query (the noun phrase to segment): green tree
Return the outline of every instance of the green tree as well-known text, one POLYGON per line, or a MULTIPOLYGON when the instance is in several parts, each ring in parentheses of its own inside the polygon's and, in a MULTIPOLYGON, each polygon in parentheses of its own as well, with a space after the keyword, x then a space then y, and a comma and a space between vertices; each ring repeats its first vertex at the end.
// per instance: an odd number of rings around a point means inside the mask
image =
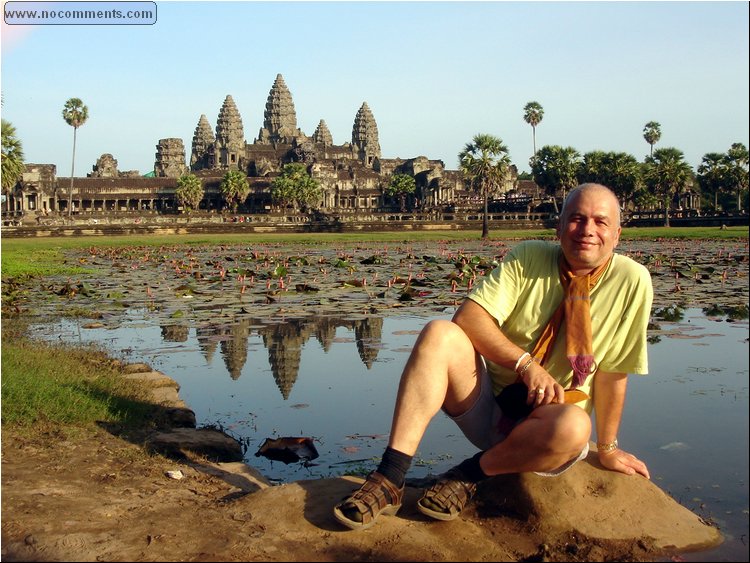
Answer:
POLYGON ((557 203, 557 196, 560 191, 563 199, 568 191, 576 187, 580 168, 582 164, 580 154, 572 147, 563 147, 555 145, 541 147, 531 167, 534 180, 553 200, 555 211, 559 211, 557 203))
POLYGON ((727 154, 727 158, 728 174, 731 187, 736 191, 737 199, 737 208, 738 212, 742 212, 742 198, 743 192, 747 192, 748 188, 748 149, 743 143, 733 143, 727 154))
POLYGON ((602 184, 610 188, 618 197, 624 208, 631 203, 642 182, 640 164, 634 156, 621 152, 593 151, 585 154, 578 175, 578 183, 592 182, 602 184))
POLYGON ((537 150, 536 152, 535 133, 536 127, 541 123, 544 113, 543 107, 537 101, 531 101, 526 104, 524 108, 524 121, 532 127, 533 149, 533 159, 536 159, 537 150))
POLYGON ((88 117, 88 107, 78 98, 69 98, 66 102, 62 111, 63 118, 68 125, 72 126, 74 131, 73 138, 73 149, 71 173, 70 184, 68 198, 68 215, 72 216, 72 205, 75 159, 77 129, 87 121, 88 117))
POLYGON ((650 146, 650 156, 654 157, 653 156, 653 146, 659 141, 661 137, 661 133, 660 124, 654 121, 650 121, 644 126, 643 133, 644 138, 650 146))
POLYGON ((701 189, 701 192, 704 197, 712 197, 714 211, 718 211, 719 207, 719 195, 726 190, 729 180, 728 175, 727 156, 722 153, 714 153, 706 153, 702 158, 701 164, 697 167, 697 180, 701 189))
POLYGON ((482 238, 487 238, 489 234, 488 219, 488 206, 489 194, 501 186, 510 169, 510 159, 507 148, 500 138, 487 134, 477 134, 470 143, 466 144, 464 149, 459 153, 459 167, 470 188, 480 193, 483 200, 483 217, 482 238))
POLYGON ((220 185, 220 191, 224 199, 234 213, 239 206, 244 203, 248 196, 250 191, 250 187, 245 173, 239 170, 231 170, 225 174, 220 185))
POLYGON ((15 129, 12 124, 4 119, 1 120, 2 132, 2 170, 1 174, 2 178, 2 192, 6 196, 5 203, 5 211, 8 211, 10 200, 10 193, 23 173, 24 169, 24 158, 21 141, 17 138, 15 129))
POLYGON ((655 150, 653 156, 647 157, 646 162, 645 183, 662 200, 665 211, 665 221, 664 226, 669 227, 670 210, 676 194, 687 185, 692 178, 692 168, 685 162, 683 152, 675 148, 664 148, 655 150))
POLYGON ((399 174, 401 173, 393 175, 389 184, 384 190, 385 195, 392 197, 398 197, 400 201, 400 207, 402 213, 406 210, 406 196, 413 194, 416 190, 416 183, 415 178, 407 174, 399 174))
POLYGON ((315 206, 319 203, 322 193, 319 182, 310 176, 305 165, 301 163, 291 163, 284 166, 280 175, 271 184, 271 196, 273 202, 283 207, 289 205, 303 209, 315 206))
POLYGON ((177 200, 188 212, 198 208, 204 196, 204 189, 201 180, 193 174, 188 174, 179 178, 177 182, 177 187, 175 191, 175 196, 177 200))

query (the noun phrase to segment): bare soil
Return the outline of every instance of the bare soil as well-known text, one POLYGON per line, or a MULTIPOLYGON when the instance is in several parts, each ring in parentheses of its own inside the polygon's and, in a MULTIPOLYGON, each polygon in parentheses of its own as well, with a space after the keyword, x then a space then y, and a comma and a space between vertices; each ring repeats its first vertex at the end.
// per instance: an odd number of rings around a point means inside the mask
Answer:
MULTIPOLYGON (((581 463, 583 473, 561 484, 560 492, 542 491, 533 514, 524 513, 523 487, 513 480, 480 495, 457 521, 434 522, 415 511, 421 488, 407 486, 404 505, 398 515, 381 517, 375 527, 362 532, 345 530, 332 518, 332 506, 358 485, 360 478, 350 477, 305 481, 270 487, 263 477, 244 464, 215 464, 199 458, 172 459, 152 454, 102 428, 72 432, 56 432, 33 440, 5 430, 2 436, 2 559, 8 561, 510 561, 652 561, 668 557, 669 550, 646 534, 623 538, 605 525, 594 524, 597 534, 578 532, 569 522, 580 522, 582 530, 592 518, 590 502, 567 502, 559 496, 574 492, 576 480, 597 489, 592 496, 607 497, 612 477, 637 488, 612 493, 632 497, 621 511, 634 513, 646 530, 659 519, 679 530, 685 510, 644 479, 627 481, 588 462, 581 463), (172 471, 182 471, 181 480, 169 477, 172 471)), ((612 513, 615 529, 627 530, 630 522, 612 513)))

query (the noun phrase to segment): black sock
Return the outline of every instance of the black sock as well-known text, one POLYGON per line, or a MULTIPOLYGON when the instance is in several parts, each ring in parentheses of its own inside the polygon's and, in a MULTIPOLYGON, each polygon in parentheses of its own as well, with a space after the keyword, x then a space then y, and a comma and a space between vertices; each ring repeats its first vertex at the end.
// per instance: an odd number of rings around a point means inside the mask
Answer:
POLYGON ((413 457, 391 448, 387 447, 385 451, 378 467, 377 472, 383 475, 397 487, 400 487, 404 485, 406 474, 410 467, 413 457))
POLYGON ((484 452, 480 451, 472 457, 461 462, 457 467, 465 476, 467 480, 473 483, 477 483, 490 477, 484 473, 480 466, 480 462, 479 461, 484 452))

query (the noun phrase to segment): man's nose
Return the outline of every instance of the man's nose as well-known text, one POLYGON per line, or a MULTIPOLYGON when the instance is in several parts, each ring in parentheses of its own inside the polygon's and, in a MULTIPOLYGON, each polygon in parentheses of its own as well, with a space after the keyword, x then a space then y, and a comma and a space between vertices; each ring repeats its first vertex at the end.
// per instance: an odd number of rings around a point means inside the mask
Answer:
POLYGON ((583 233, 587 236, 593 236, 595 232, 596 226, 594 219, 590 219, 582 222, 582 227, 583 233))

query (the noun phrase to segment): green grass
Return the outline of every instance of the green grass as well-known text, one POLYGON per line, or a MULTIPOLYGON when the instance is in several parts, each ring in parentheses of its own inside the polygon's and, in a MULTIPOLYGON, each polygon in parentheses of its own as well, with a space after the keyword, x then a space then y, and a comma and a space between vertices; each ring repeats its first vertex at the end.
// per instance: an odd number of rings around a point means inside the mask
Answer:
POLYGON ((95 423, 106 423, 119 426, 122 430, 141 428, 152 419, 156 406, 148 403, 148 391, 143 385, 124 378, 104 352, 90 348, 65 346, 33 341, 4 330, 1 353, 2 365, 2 426, 31 434, 43 432, 52 427, 86 427, 95 423))

